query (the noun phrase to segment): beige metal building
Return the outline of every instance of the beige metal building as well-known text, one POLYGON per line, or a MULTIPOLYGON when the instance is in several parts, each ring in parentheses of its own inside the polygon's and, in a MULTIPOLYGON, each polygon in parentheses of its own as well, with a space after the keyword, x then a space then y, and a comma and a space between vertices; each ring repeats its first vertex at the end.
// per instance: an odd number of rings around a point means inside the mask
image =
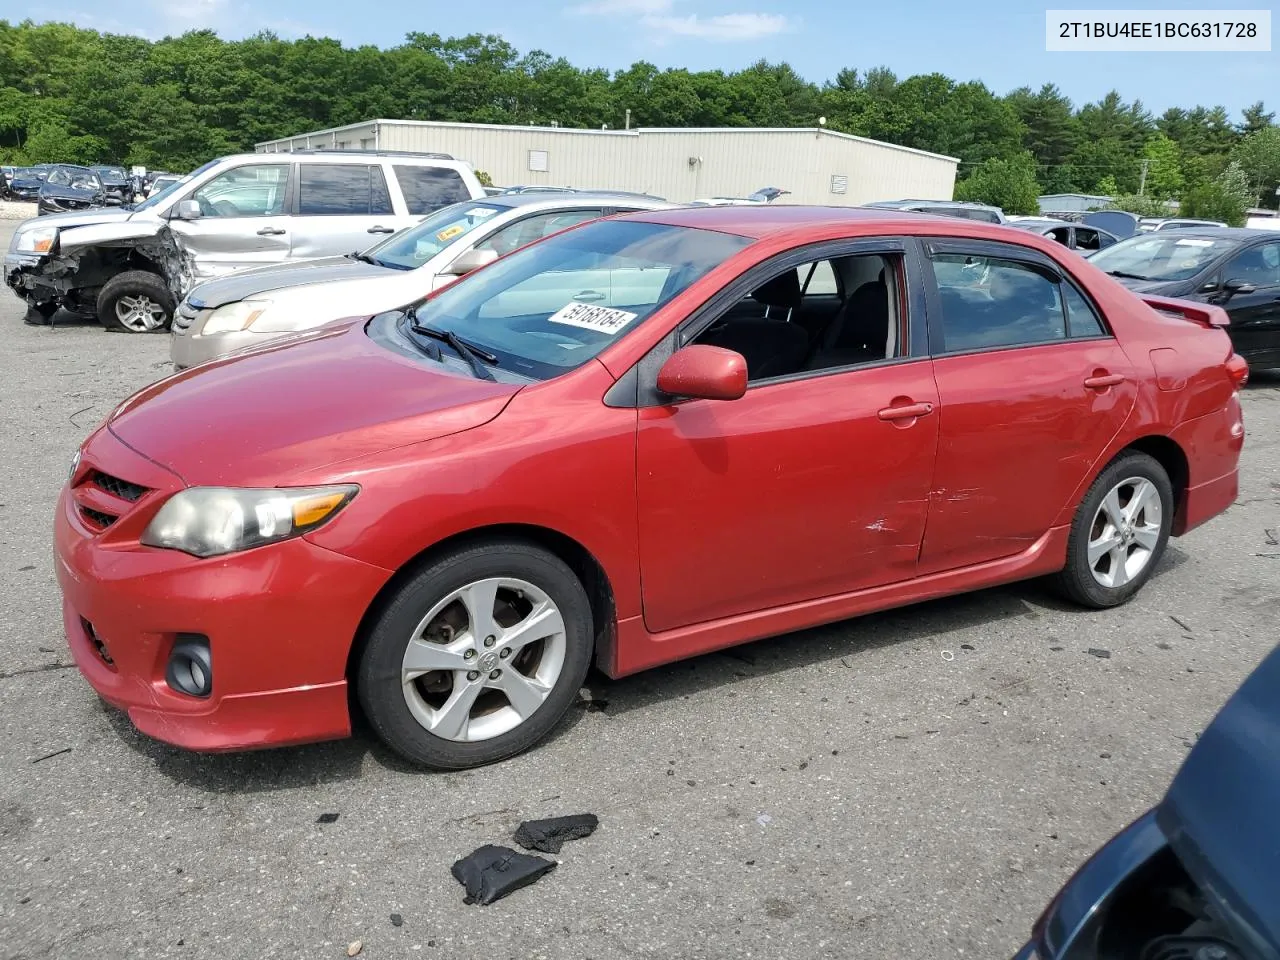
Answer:
POLYGON ((600 130, 380 119, 257 144, 257 152, 284 152, 300 149, 368 149, 441 152, 454 156, 489 174, 496 185, 549 185, 647 192, 678 202, 715 197, 742 197, 767 186, 791 191, 783 200, 792 203, 850 205, 886 199, 951 199, 958 159, 819 128, 641 128, 626 130, 600 130))

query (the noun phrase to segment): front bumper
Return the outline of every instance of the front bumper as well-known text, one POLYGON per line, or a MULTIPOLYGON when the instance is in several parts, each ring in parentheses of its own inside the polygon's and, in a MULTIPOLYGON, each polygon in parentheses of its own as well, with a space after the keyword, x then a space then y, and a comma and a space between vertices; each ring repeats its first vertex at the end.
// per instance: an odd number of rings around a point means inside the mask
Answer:
POLYGON ((32 303, 39 299, 35 294, 35 281, 39 274, 39 269, 47 258, 40 254, 33 254, 9 252, 5 255, 3 263, 3 282, 19 297, 32 303))
POLYGON ((345 673, 348 654, 364 613, 389 573, 298 539, 223 557, 201 560, 178 552, 141 546, 137 539, 160 505, 183 484, 100 429, 86 445, 76 474, 60 496, 55 523, 56 572, 63 595, 63 619, 70 651, 81 673, 103 699, 125 711, 140 732, 189 750, 220 751, 277 746, 344 737, 351 733, 345 673), (214 686, 208 699, 188 696, 171 689, 164 679, 168 658, 179 636, 194 634, 209 638, 214 686), (136 501, 123 500, 97 484, 99 472, 148 489, 136 501), (119 514, 104 530, 100 517, 119 514))
POLYGON ((267 343, 285 334, 262 334, 249 331, 239 331, 208 336, 194 335, 187 330, 179 329, 176 323, 171 335, 170 359, 178 370, 223 357, 238 350, 267 343))

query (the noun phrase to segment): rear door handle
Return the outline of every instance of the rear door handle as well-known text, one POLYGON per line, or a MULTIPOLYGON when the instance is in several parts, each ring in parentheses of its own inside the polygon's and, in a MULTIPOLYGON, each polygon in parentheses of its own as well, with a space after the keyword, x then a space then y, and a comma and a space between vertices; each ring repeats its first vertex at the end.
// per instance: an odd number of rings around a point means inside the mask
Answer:
POLYGON ((1089 377, 1084 380, 1084 387, 1091 389, 1103 389, 1123 383, 1127 378, 1121 374, 1102 374, 1089 377))
POLYGON ((257 231, 257 234, 261 236, 272 236, 283 235, 287 232, 284 229, 272 227, 265 227, 257 231))
POLYGON ((906 419, 913 419, 927 415, 933 411, 932 403, 922 402, 899 406, 892 406, 878 410, 878 418, 884 421, 892 421, 906 419))
POLYGON ((395 232, 394 228, 379 225, 375 225, 367 229, 368 234, 391 234, 395 232))
POLYGON ((589 303, 598 302, 605 299, 605 294, 592 290, 588 290, 580 292, 573 297, 574 301, 589 303))

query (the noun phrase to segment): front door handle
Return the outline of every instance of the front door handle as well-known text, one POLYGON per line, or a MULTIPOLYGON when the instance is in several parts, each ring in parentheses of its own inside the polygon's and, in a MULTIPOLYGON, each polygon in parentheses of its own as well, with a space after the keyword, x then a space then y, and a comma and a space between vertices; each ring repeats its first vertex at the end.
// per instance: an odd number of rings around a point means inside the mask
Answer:
POLYGON ((1103 389, 1123 383, 1127 378, 1121 374, 1098 374, 1084 379, 1084 387, 1091 389, 1103 389))
POLYGON ((283 235, 287 232, 281 228, 269 227, 265 227, 257 231, 257 234, 261 236, 274 236, 283 235))
POLYGON ((605 299, 605 294, 592 290, 578 292, 573 298, 577 302, 591 303, 601 301, 605 299))
POLYGON ((395 232, 394 228, 379 225, 375 225, 367 229, 368 234, 391 234, 395 232))
POLYGON ((930 414, 933 409, 933 404, 925 402, 921 402, 898 406, 892 406, 878 410, 878 418, 884 421, 891 421, 918 418, 930 414))

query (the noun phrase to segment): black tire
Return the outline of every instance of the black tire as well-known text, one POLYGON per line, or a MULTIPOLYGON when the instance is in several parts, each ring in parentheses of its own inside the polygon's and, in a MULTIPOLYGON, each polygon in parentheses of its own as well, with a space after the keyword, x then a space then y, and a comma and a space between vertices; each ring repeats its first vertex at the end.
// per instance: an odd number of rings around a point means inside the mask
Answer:
POLYGON ((1172 487, 1168 474, 1158 461, 1148 455, 1134 451, 1127 451, 1122 453, 1105 468, 1090 487, 1073 520, 1068 542, 1066 567, 1053 578, 1053 586, 1067 598, 1087 608, 1102 609, 1118 606, 1130 600, 1150 578, 1162 557, 1170 534, 1175 506, 1172 487), (1136 477, 1150 481, 1159 495, 1161 511, 1159 535, 1150 557, 1139 573, 1121 586, 1109 587, 1098 582, 1089 565, 1088 548, 1096 517, 1106 496, 1118 485, 1136 477))
POLYGON ((170 327, 176 305, 172 294, 163 278, 151 272, 134 270, 122 273, 112 278, 102 287, 96 302, 96 312, 99 321, 105 329, 135 333, 149 332, 162 333, 170 327), (123 324, 116 313, 116 305, 121 297, 144 295, 165 310, 164 321, 150 331, 135 330, 123 324))
POLYGON ((444 770, 458 770, 495 762, 525 751, 544 738, 557 725, 576 698, 592 661, 594 641, 593 620, 587 593, 571 569, 555 555, 531 543, 513 540, 479 542, 442 554, 410 578, 385 602, 368 632, 356 671, 357 696, 365 715, 376 734, 392 750, 415 765, 444 770), (559 676, 543 703, 515 728, 486 740, 464 742, 446 739, 432 733, 415 718, 405 700, 400 669, 414 629, 440 600, 469 583, 493 577, 514 577, 540 588, 558 607, 565 625, 566 655, 559 676))

